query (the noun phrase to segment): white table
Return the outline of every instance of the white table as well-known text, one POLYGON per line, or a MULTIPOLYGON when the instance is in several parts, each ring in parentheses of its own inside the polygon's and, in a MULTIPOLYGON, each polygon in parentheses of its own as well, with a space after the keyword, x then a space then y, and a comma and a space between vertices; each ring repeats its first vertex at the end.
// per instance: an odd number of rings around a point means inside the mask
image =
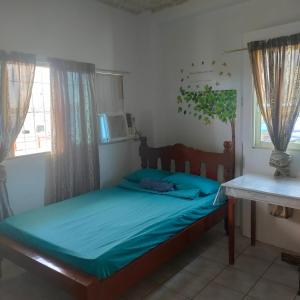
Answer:
POLYGON ((251 244, 255 246, 256 234, 256 202, 260 202, 265 203, 279 205, 296 209, 300 209, 300 179, 294 178, 280 177, 249 174, 236 178, 221 185, 225 188, 225 192, 228 197, 251 200, 251 244))

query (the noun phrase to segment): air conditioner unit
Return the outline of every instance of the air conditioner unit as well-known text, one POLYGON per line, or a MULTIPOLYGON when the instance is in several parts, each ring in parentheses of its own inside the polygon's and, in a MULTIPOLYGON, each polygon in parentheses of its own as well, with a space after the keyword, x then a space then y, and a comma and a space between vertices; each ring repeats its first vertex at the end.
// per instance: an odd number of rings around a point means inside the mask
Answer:
POLYGON ((120 141, 130 138, 126 116, 124 113, 102 113, 100 114, 99 115, 99 126, 100 142, 103 143, 109 143, 113 142, 120 141))

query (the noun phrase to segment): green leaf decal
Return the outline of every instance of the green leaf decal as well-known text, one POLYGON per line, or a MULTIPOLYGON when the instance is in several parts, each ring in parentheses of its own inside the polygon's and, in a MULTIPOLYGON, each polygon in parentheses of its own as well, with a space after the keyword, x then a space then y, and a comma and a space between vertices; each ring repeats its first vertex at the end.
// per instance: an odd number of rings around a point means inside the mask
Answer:
POLYGON ((205 85, 203 89, 196 91, 186 90, 182 87, 180 87, 180 95, 177 96, 178 112, 183 112, 185 115, 188 114, 203 120, 205 124, 209 124, 213 119, 217 118, 225 123, 234 121, 236 117, 236 105, 237 94, 236 90, 213 90, 213 86, 205 85), (189 111, 183 110, 182 105, 187 104, 189 111))

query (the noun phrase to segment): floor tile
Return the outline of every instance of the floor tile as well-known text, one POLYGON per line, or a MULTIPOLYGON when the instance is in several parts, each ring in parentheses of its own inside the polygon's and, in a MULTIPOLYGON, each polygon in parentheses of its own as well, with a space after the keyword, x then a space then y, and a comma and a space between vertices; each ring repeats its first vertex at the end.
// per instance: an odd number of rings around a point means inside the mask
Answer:
POLYGON ((187 271, 202 277, 210 280, 217 276, 225 267, 225 265, 211 260, 203 257, 199 257, 195 259, 183 269, 187 271))
POLYGON ((160 287, 159 289, 151 293, 144 299, 147 300, 187 300, 189 299, 177 293, 176 292, 165 287, 160 287))
MULTIPOLYGON (((39 300, 41 299, 46 300, 55 299, 58 292, 58 290, 53 287, 46 282, 40 280, 25 272, 25 273, 19 275, 14 278, 6 279, 0 281, 0 289, 2 293, 9 295, 15 300, 39 300)), ((7 298, 2 298, 5 299, 7 298)))
POLYGON ((299 284, 299 272, 295 269, 285 267, 277 264, 273 264, 267 271, 264 275, 264 278, 286 285, 292 288, 298 288, 299 284))
POLYGON ((196 300, 239 300, 243 299, 244 295, 244 294, 241 293, 227 288, 220 285, 216 283, 211 283, 198 295, 193 299, 196 300))
POLYGON ((151 281, 157 282, 155 283, 161 284, 168 280, 170 278, 175 274, 181 271, 184 267, 173 262, 174 263, 171 263, 165 264, 161 267, 147 278, 151 281))
MULTIPOLYGON (((250 245, 250 239, 246 237, 239 235, 235 237, 235 249, 238 254, 239 254, 245 251, 250 245)), ((228 248, 228 236, 226 236, 219 241, 215 242, 216 245, 220 245, 222 247, 228 248)))
MULTIPOLYGON (((228 263, 229 258, 228 253, 228 249, 226 248, 221 247, 217 245, 213 245, 206 249, 204 249, 198 254, 202 257, 210 259, 219 263, 221 263, 227 265, 228 263)), ((237 253, 235 253, 235 256, 237 256, 237 253)))
POLYGON ((5 259, 3 259, 1 267, 2 269, 2 279, 6 279, 13 278, 25 272, 25 270, 21 268, 16 265, 5 259))
POLYGON ((186 265, 198 257, 199 255, 203 250, 204 245, 199 242, 196 242, 192 244, 190 248, 189 246, 182 254, 178 255, 178 260, 182 260, 185 264, 186 265))
POLYGON ((221 230, 216 230, 213 228, 201 236, 198 242, 205 245, 211 245, 224 238, 225 236, 226 238, 226 234, 224 230, 220 231, 221 230))
POLYGON ((235 264, 231 267, 242 271, 256 275, 262 275, 267 269, 271 264, 271 263, 261 259, 250 256, 243 254, 236 259, 235 264))
POLYGON ((64 292, 62 291, 60 292, 58 292, 56 296, 54 296, 56 297, 51 300, 55 300, 53 299, 57 300, 74 300, 73 297, 72 297, 64 292))
POLYGON ((269 261, 273 261, 280 256, 281 250, 281 249, 258 242, 257 242, 255 246, 248 247, 244 252, 244 254, 245 254, 258 258, 269 261))
POLYGON ((226 237, 226 235, 219 232, 215 232, 217 233, 208 234, 203 236, 202 235, 200 239, 194 242, 191 248, 192 251, 197 253, 198 254, 204 250, 202 249, 208 249, 208 248, 213 246, 217 244, 215 243, 218 242, 222 240, 222 239, 226 237))
POLYGON ((10 300, 14 300, 13 295, 8 291, 4 290, 0 288, 0 299, 10 300))
POLYGON ((227 268, 213 281, 215 282, 229 288, 243 293, 247 293, 255 284, 259 278, 259 276, 250 273, 246 273, 232 268, 227 268))
POLYGON ((192 298, 198 294, 209 282, 209 279, 201 277, 198 276, 183 270, 175 275, 167 281, 165 282, 164 286, 168 288, 177 292, 177 293, 182 295, 188 298, 192 298))
POLYGON ((216 230, 222 233, 225 233, 224 224, 224 220, 222 220, 222 221, 215 225, 212 229, 216 230))
POLYGON ((278 283, 265 279, 261 279, 256 285, 249 293, 249 296, 251 296, 259 300, 292 300, 295 298, 296 294, 296 290, 278 283))
POLYGON ((178 265, 178 266, 183 267, 187 266, 187 265, 199 256, 198 251, 194 245, 192 245, 192 246, 185 251, 184 251, 175 257, 174 256, 174 261, 176 261, 178 265))
POLYGON ((276 265, 280 265, 280 266, 288 268, 294 270, 298 270, 298 267, 292 264, 290 264, 284 261, 283 262, 280 255, 274 262, 276 265))
POLYGON ((148 280, 144 280, 140 283, 139 283, 127 292, 122 298, 128 300, 139 300, 145 298, 150 292, 159 287, 159 284, 155 282, 148 280))

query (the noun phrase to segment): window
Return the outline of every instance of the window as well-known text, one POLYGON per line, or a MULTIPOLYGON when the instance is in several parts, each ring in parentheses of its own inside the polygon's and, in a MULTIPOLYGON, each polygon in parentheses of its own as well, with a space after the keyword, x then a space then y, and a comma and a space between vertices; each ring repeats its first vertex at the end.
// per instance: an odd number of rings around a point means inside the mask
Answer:
POLYGON ((124 113, 124 104, 123 81, 123 76, 119 75, 101 74, 97 74, 96 79, 96 88, 97 110, 98 113, 124 113))
POLYGON ((130 113, 125 114, 124 96, 123 89, 123 76, 115 74, 97 74, 96 79, 96 90, 97 108, 99 123, 100 139, 101 143, 108 143, 127 139, 134 135, 134 119, 130 113))
MULTIPOLYGON (((254 102, 255 104, 254 110, 255 120, 254 129, 255 127, 255 146, 258 147, 269 148, 273 148, 273 146, 270 137, 268 133, 267 127, 260 112, 256 99, 254 102)), ((294 128, 291 138, 289 146, 290 149, 299 149, 300 151, 300 115, 299 115, 294 128)))
POLYGON ((14 156, 19 156, 38 153, 51 151, 51 127, 50 104, 50 71, 48 67, 37 66, 36 68, 29 109, 25 121, 12 150, 14 156))

